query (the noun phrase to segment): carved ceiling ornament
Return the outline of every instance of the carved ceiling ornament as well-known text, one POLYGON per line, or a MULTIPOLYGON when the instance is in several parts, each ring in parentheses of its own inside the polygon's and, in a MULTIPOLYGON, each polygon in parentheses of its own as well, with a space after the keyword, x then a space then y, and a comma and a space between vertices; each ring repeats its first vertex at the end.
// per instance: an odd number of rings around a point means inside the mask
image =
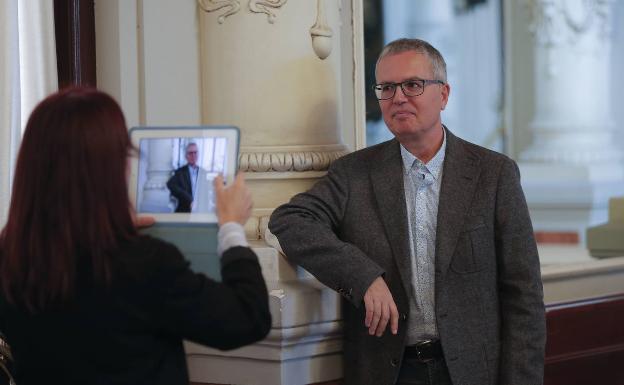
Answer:
POLYGON ((272 10, 280 8, 285 4, 286 4, 287 0, 249 0, 249 8, 251 12, 258 13, 266 13, 269 23, 274 24, 276 16, 272 10))
POLYGON ((223 8, 229 8, 223 14, 219 15, 217 19, 219 24, 224 24, 225 18, 238 12, 241 8, 239 0, 198 0, 199 7, 207 12, 214 12, 219 10, 223 8))
POLYGON ((611 31, 611 6, 614 0, 527 0, 531 22, 529 28, 539 43, 550 47, 557 46, 567 43, 575 43, 581 35, 596 31, 600 39, 608 39, 611 31))

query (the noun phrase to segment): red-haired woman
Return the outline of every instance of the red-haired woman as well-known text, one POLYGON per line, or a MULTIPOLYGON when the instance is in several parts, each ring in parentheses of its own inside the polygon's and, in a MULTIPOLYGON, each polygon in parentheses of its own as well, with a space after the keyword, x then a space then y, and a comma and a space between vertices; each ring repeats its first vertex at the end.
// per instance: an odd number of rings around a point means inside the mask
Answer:
POLYGON ((182 340, 187 339, 221 349, 230 349, 260 340, 268 333, 271 322, 266 288, 256 256, 247 246, 242 229, 250 214, 252 200, 240 174, 231 186, 224 188, 220 177, 215 182, 220 229, 219 238, 222 255, 222 283, 189 271, 189 264, 172 244, 136 233, 127 191, 127 158, 133 152, 122 111, 111 97, 97 90, 75 88, 61 91, 48 97, 35 108, 25 130, 15 172, 8 220, 0 236, 0 327, 13 351, 17 384, 189 384, 182 340))

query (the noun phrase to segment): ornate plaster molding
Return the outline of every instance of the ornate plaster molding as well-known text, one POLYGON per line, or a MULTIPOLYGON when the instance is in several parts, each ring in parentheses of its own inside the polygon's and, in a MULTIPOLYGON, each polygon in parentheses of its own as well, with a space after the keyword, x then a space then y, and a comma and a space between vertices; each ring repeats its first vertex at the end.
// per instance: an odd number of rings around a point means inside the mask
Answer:
POLYGON ((272 10, 281 8, 285 3, 286 5, 287 0, 249 0, 249 8, 251 12, 258 13, 266 13, 269 23, 274 24, 276 16, 272 10))
POLYGON ((310 28, 310 32, 312 39, 312 44, 314 51, 320 59, 324 59, 328 57, 332 49, 332 41, 333 31, 328 25, 326 18, 323 4, 325 0, 317 0, 317 18, 315 24, 310 28))
POLYGON ((239 170, 247 172, 285 172, 326 171, 331 163, 348 152, 345 146, 340 145, 336 146, 326 146, 329 148, 323 148, 304 150, 306 149, 290 151, 285 149, 283 150, 243 150, 239 156, 239 170))
POLYGON ((611 32, 611 6, 614 0, 577 0, 573 1, 567 0, 526 0, 530 18, 529 29, 539 43, 550 47, 557 46, 567 43, 575 43, 580 36, 595 32, 600 39, 607 40, 611 32))
POLYGON ((218 18, 218 23, 223 24, 225 20, 225 18, 238 12, 241 8, 239 0, 198 0, 198 3, 201 9, 202 9, 206 12, 214 12, 219 10, 223 8, 229 8, 222 14, 218 18))

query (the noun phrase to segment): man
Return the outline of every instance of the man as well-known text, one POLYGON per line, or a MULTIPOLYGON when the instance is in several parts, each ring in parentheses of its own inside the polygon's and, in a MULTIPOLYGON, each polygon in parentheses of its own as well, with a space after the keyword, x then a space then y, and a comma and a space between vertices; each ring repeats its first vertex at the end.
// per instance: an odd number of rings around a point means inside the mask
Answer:
POLYGON ((207 171, 197 165, 198 157, 198 147, 196 143, 190 141, 185 148, 185 156, 187 164, 177 169, 168 181, 167 186, 171 193, 171 195, 177 199, 176 213, 205 212, 214 210, 214 203, 212 198, 213 192, 207 177, 207 171))
POLYGON ((446 107, 450 91, 444 59, 434 47, 418 39, 401 39, 387 44, 377 61, 375 90, 385 123, 395 136, 393 140, 349 154, 334 162, 325 177, 308 191, 298 195, 273 213, 269 226, 288 258, 308 270, 322 282, 343 296, 345 385, 433 384, 476 385, 534 385, 542 383, 545 336, 545 320, 538 254, 516 164, 510 158, 456 138, 441 122, 440 112, 446 107))

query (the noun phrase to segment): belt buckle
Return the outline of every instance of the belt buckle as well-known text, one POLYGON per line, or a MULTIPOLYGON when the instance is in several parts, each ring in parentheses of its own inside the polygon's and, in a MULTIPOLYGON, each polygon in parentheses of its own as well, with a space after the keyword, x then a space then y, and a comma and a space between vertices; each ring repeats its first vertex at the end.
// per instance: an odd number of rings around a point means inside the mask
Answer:
POLYGON ((434 360, 435 359, 431 356, 427 358, 423 357, 423 350, 430 348, 433 343, 433 340, 424 340, 415 344, 417 356, 417 358, 419 361, 424 363, 429 362, 434 360))

